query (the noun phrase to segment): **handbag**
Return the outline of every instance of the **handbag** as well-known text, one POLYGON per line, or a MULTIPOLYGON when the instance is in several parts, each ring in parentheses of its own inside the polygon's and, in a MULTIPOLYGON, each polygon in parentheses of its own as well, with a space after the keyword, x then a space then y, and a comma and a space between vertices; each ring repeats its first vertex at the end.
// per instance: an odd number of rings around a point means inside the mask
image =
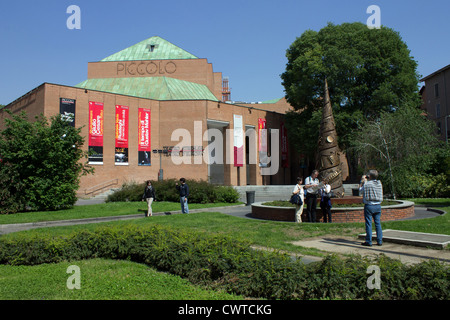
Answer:
POLYGON ((303 202, 300 196, 298 195, 300 194, 293 194, 290 199, 289 202, 296 205, 300 205, 300 207, 303 203, 303 202))

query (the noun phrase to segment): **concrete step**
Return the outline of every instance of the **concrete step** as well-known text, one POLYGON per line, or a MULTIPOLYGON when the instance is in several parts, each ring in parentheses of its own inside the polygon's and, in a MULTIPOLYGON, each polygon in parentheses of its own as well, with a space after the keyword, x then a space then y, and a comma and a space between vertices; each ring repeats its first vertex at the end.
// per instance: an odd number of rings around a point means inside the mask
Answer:
POLYGON ((321 238, 306 239, 292 242, 293 244, 307 248, 313 248, 324 251, 341 254, 355 254, 372 258, 381 254, 385 255, 390 258, 400 260, 401 262, 409 265, 419 263, 430 260, 438 260, 444 263, 450 263, 450 250, 438 250, 435 248, 427 248, 395 243, 383 242, 383 246, 374 245, 371 247, 366 247, 361 245, 361 241, 353 237, 337 236, 325 236, 321 238))
POLYGON ((294 187, 295 186, 289 185, 279 185, 275 186, 273 185, 267 186, 263 186, 250 185, 246 186, 236 186, 234 187, 238 192, 240 196, 239 201, 246 202, 247 198, 247 191, 255 191, 255 202, 266 200, 282 200, 289 199, 290 196, 294 187))
MULTIPOLYGON (((383 233, 383 242, 389 242, 416 246, 443 249, 449 245, 450 241, 450 236, 441 234, 434 234, 426 233, 387 229, 382 231, 383 233)), ((359 234, 358 238, 364 240, 366 233, 363 234, 359 234)), ((373 233, 373 243, 376 243, 376 233, 373 233)))

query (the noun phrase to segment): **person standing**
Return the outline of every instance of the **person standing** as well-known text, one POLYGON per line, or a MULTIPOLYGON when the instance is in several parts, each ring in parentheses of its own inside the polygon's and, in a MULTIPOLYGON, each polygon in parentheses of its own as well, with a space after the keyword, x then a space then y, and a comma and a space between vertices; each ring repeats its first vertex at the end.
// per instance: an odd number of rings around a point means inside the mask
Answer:
POLYGON ((361 245, 368 246, 372 246, 372 218, 374 221, 377 238, 377 245, 382 246, 382 231, 380 219, 381 217, 381 204, 383 200, 383 194, 382 183, 378 179, 378 170, 370 170, 368 175, 362 177, 360 184, 360 190, 363 195, 364 210, 365 224, 366 233, 365 242, 361 245))
POLYGON ((296 204, 295 215, 295 222, 300 223, 302 222, 302 220, 301 216, 303 211, 304 205, 304 190, 302 185, 301 185, 303 181, 302 178, 298 177, 296 181, 297 181, 297 183, 292 193, 295 194, 299 194, 300 197, 302 201, 302 204, 300 205, 296 204))
POLYGON ((316 216, 317 198, 319 182, 318 178, 317 178, 319 174, 318 170, 313 170, 310 176, 305 179, 305 184, 304 188, 306 189, 306 193, 307 213, 309 222, 316 222, 316 216))
POLYGON ((179 191, 180 197, 181 210, 183 214, 185 214, 189 213, 188 205, 189 189, 189 188, 185 181, 185 178, 180 178, 180 184, 179 186, 177 182, 176 185, 176 189, 179 191))
POLYGON ((152 216, 152 205, 153 201, 156 201, 155 189, 153 187, 150 180, 148 180, 145 188, 144 193, 142 197, 142 201, 146 200, 148 205, 148 209, 146 214, 145 216, 147 217, 152 216))
POLYGON ((331 191, 331 187, 329 184, 325 184, 323 188, 321 188, 319 192, 321 197, 320 203, 321 211, 322 209, 323 219, 324 223, 330 222, 329 223, 333 222, 332 221, 331 214, 331 209, 332 205, 331 202, 331 198, 333 195, 331 191))

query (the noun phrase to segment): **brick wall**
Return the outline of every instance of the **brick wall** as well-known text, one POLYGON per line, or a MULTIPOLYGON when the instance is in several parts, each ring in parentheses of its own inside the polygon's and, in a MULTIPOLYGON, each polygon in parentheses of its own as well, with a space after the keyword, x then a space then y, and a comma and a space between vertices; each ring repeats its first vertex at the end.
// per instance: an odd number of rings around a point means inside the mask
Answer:
MULTIPOLYGON (((127 182, 135 182, 140 183, 146 180, 157 180, 160 167, 164 170, 164 179, 185 177, 187 179, 204 180, 208 181, 208 166, 203 157, 198 164, 194 162, 194 157, 191 157, 191 164, 175 164, 169 154, 165 154, 151 153, 151 166, 138 166, 138 108, 151 109, 151 150, 162 149, 178 145, 207 147, 209 141, 203 140, 205 132, 208 128, 208 120, 219 121, 227 125, 224 130, 234 128, 233 114, 242 115, 244 128, 248 127, 257 130, 259 117, 266 119, 268 128, 279 129, 284 115, 262 110, 250 109, 245 107, 213 101, 200 100, 188 101, 159 101, 78 88, 53 84, 45 83, 7 107, 14 112, 24 110, 30 115, 36 115, 42 112, 45 116, 50 117, 59 113, 60 98, 76 99, 75 126, 82 127, 81 135, 85 137, 84 151, 88 149, 89 101, 102 102, 104 107, 103 158, 103 164, 93 164, 95 171, 94 175, 81 176, 78 196, 93 196, 89 193, 98 186, 108 184, 108 188, 116 188, 127 182), (128 165, 116 165, 114 157, 115 151, 115 105, 129 106, 128 165), (172 141, 172 135, 176 129, 187 129, 191 135, 190 141, 181 142, 182 138, 173 137, 178 140, 172 141), (196 132, 194 122, 201 123, 201 132, 196 132)), ((290 168, 281 168, 276 175, 262 176, 257 162, 248 166, 250 184, 290 184, 290 168)), ((239 168, 224 160, 224 185, 247 185, 247 165, 239 168)), ((229 144, 223 141, 224 155, 233 161, 233 136, 227 136, 229 144)), ((250 151, 255 154, 258 162, 257 135, 250 151)), ((0 112, 2 120, 6 113, 0 112)))
MULTIPOLYGON (((252 217, 268 220, 281 221, 295 221, 295 208, 277 208, 265 206, 252 206, 252 217)), ((364 209, 354 208, 356 209, 332 209, 332 219, 333 223, 364 222, 364 209)), ((406 206, 408 207, 386 208, 382 208, 381 221, 389 221, 402 219, 414 216, 414 206, 406 206)), ((317 222, 323 222, 323 217, 322 210, 318 207, 316 211, 316 218, 317 222)), ((306 206, 303 211, 302 218, 302 222, 308 222, 306 206)))

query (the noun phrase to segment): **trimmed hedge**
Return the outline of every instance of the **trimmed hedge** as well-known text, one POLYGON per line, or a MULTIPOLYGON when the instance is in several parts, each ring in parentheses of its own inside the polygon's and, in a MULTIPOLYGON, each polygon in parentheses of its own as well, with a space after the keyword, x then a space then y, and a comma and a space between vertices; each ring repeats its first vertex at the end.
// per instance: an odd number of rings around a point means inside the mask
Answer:
MULTIPOLYGON (((189 203, 215 203, 219 202, 232 203, 236 203, 239 198, 239 194, 232 186, 219 186, 210 184, 204 181, 190 180, 186 182, 189 187, 189 203)), ((128 184, 124 184, 121 189, 108 196, 106 202, 131 201, 141 201, 146 183, 139 184, 133 183, 128 184)), ((179 202, 179 194, 175 187, 175 183, 180 181, 173 179, 158 181, 152 181, 152 185, 155 189, 156 193, 156 197, 158 201, 162 201, 179 202)))
POLYGON ((420 264, 409 266, 383 256, 373 262, 359 256, 344 260, 332 255, 325 258, 321 262, 305 265, 287 255, 275 252, 264 252, 251 249, 249 243, 238 241, 226 236, 220 235, 215 236, 202 233, 182 231, 156 225, 144 228, 135 226, 117 227, 101 227, 94 231, 80 231, 64 237, 34 236, 18 235, 0 238, 0 264, 31 265, 94 258, 124 259, 146 264, 160 270, 184 277, 196 284, 200 284, 213 288, 222 288, 229 292, 251 297, 274 299, 439 299, 450 300, 450 270, 448 266, 435 261, 424 262, 420 264), (369 290, 366 285, 368 277, 367 269, 370 264, 377 264, 381 270, 381 290, 369 290))

